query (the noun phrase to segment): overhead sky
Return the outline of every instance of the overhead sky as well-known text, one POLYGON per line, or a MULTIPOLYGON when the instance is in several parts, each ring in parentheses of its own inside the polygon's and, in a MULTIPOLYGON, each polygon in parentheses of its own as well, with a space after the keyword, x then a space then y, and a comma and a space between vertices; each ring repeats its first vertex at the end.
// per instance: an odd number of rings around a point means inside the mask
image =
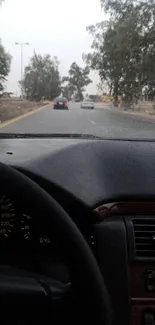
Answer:
MULTIPOLYGON (((7 51, 9 51, 12 56, 12 61, 11 72, 8 79, 7 86, 7 90, 15 93, 19 93, 18 82, 20 79, 20 47, 14 43, 17 42, 29 42, 29 46, 24 46, 24 67, 28 62, 33 53, 34 48, 37 53, 43 54, 48 53, 52 56, 58 56, 60 63, 60 73, 62 77, 67 74, 70 64, 75 60, 79 65, 83 65, 82 56, 83 52, 87 53, 90 49, 92 40, 90 35, 86 31, 86 26, 100 21, 104 19, 104 15, 100 7, 100 0, 44 0, 40 1, 36 0, 5 0, 0 9, 0 37, 7 51)), ((94 93, 96 90, 96 85, 99 80, 97 73, 91 73, 91 77, 94 82, 87 87, 87 91, 94 93)))

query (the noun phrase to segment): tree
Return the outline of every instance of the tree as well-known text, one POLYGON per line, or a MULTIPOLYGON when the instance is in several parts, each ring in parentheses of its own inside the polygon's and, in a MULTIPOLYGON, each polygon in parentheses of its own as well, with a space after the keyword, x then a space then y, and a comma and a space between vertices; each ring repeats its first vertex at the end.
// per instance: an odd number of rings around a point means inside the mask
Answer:
POLYGON ((58 96, 60 94, 61 90, 60 83, 61 85, 59 73, 58 67, 59 69, 59 63, 57 57, 51 58, 52 57, 48 54, 47 54, 43 56, 39 55, 34 52, 34 54, 30 60, 29 66, 25 67, 24 77, 22 81, 20 81, 23 91, 27 99, 40 101, 42 98, 46 99, 51 100, 58 96))
POLYGON ((11 61, 11 55, 5 51, 5 49, 0 40, 0 90, 1 92, 4 88, 4 84, 6 80, 6 78, 8 75, 10 71, 11 61))
POLYGON ((89 77, 89 73, 90 71, 88 67, 87 66, 83 68, 82 68, 75 63, 77 62, 73 62, 70 67, 69 72, 68 71, 69 76, 63 78, 62 80, 63 82, 67 82, 68 87, 72 90, 72 93, 75 93, 76 97, 80 100, 84 99, 83 98, 83 93, 85 89, 86 86, 92 82, 90 78, 89 77))
POLYGON ((149 88, 155 89, 155 81, 154 83, 155 75, 155 3, 151 0, 146 1, 148 2, 128 0, 101 0, 102 7, 109 16, 109 20, 87 28, 88 32, 93 36, 93 41, 92 46, 93 52, 85 55, 85 59, 91 68, 98 70, 102 81, 106 81, 114 96, 115 102, 116 104, 118 100, 118 95, 123 95, 126 102, 130 103, 141 97, 143 89, 149 85, 149 88))
POLYGON ((97 95, 94 94, 90 94, 89 96, 89 100, 90 98, 91 100, 96 102, 100 100, 100 96, 96 94, 97 95))
POLYGON ((71 99, 75 91, 76 90, 74 86, 68 83, 67 85, 61 87, 61 91, 63 96, 67 98, 69 101, 71 99))
MULTIPOLYGON (((4 82, 6 81, 6 77, 7 77, 10 71, 11 61, 11 55, 5 51, 5 49, 1 42, 1 39, 0 42, 0 90, 1 92, 4 88, 4 82)), ((0 0, 0 7, 1 5, 4 0, 0 0)))

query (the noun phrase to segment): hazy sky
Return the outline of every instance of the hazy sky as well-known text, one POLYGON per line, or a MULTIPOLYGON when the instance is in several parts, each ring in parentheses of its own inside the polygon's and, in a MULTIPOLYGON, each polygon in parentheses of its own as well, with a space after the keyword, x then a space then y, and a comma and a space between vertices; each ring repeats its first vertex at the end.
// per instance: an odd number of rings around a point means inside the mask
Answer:
MULTIPOLYGON (((87 53, 89 51, 92 40, 86 31, 86 26, 97 22, 103 20, 104 15, 100 8, 100 0, 45 0, 41 1, 37 0, 5 0, 0 9, 0 36, 3 44, 13 57, 12 61, 11 72, 8 79, 7 87, 8 91, 14 92, 18 91, 18 86, 17 82, 20 78, 20 50, 19 46, 15 45, 15 42, 29 42, 29 46, 24 46, 24 66, 27 64, 29 59, 32 56, 34 48, 37 53, 45 54, 49 53, 53 56, 58 56, 60 63, 60 72, 61 76, 66 75, 68 71, 70 64, 74 61, 81 65, 83 65, 82 57, 81 56, 83 52, 87 53)), ((96 85, 99 80, 97 74, 91 72, 91 77, 94 82, 88 86, 88 92, 96 92, 96 85)))

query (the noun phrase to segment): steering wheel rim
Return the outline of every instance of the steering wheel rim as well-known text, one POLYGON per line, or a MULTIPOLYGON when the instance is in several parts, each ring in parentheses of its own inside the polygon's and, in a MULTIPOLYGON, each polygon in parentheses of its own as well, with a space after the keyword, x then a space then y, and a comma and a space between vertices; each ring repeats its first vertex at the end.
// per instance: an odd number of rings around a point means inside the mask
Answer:
POLYGON ((62 207, 43 189, 37 184, 29 178, 20 172, 13 168, 7 165, 0 163, 0 170, 1 188, 7 189, 9 193, 13 194, 14 196, 17 195, 20 200, 23 200, 29 204, 31 203, 38 208, 42 209, 46 212, 46 216, 49 220, 51 227, 58 227, 63 230, 64 238, 69 238, 72 245, 72 249, 74 248, 76 252, 76 262, 81 264, 83 268, 84 273, 87 274, 85 281, 88 281, 87 286, 91 288, 92 296, 92 302, 91 307, 93 307, 95 312, 97 322, 106 325, 112 324, 112 311, 109 297, 104 281, 103 277, 101 274, 99 267, 93 254, 91 251, 89 246, 79 230, 73 221, 62 207))

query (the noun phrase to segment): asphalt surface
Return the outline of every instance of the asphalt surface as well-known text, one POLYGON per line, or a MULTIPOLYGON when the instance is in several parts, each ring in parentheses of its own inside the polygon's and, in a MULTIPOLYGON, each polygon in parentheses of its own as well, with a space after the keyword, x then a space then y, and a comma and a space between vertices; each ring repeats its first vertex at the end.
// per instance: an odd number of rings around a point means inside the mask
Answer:
POLYGON ((69 110, 54 110, 51 103, 40 111, 14 122, 4 127, 0 128, 0 133, 51 133, 91 134, 95 136, 99 136, 109 138, 155 138, 155 121, 153 122, 149 121, 144 118, 139 117, 125 114, 108 109, 108 106, 101 104, 96 104, 95 109, 93 110, 81 109, 79 103, 69 103, 69 110))

